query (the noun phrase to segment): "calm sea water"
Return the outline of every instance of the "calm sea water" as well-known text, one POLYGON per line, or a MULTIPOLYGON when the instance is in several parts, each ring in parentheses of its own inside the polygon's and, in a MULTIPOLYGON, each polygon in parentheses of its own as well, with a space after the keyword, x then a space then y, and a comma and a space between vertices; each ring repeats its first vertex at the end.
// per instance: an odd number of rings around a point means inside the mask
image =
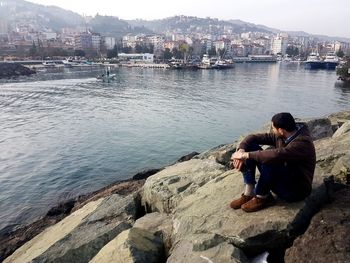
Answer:
POLYGON ((268 122, 274 113, 288 110, 296 117, 315 117, 350 108, 350 88, 336 85, 335 71, 308 71, 296 64, 237 64, 235 69, 223 71, 177 71, 156 69, 118 68, 111 73, 117 73, 117 80, 112 83, 97 82, 95 78, 100 69, 60 70, 43 71, 33 77, 0 82, 0 229, 13 227, 31 222, 36 218, 45 214, 48 209, 60 201, 100 188, 121 179, 125 179, 146 168, 161 167, 192 151, 200 152, 223 143, 230 143, 242 134, 255 129, 268 122))

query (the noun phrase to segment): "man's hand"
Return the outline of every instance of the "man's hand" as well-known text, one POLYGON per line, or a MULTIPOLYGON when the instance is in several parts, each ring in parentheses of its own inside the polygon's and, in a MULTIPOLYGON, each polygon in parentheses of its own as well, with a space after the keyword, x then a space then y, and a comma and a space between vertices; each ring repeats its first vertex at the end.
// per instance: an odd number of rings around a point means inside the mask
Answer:
POLYGON ((241 170, 243 164, 245 159, 249 158, 249 154, 243 149, 239 149, 239 150, 232 154, 231 159, 232 164, 233 168, 240 170, 241 170))

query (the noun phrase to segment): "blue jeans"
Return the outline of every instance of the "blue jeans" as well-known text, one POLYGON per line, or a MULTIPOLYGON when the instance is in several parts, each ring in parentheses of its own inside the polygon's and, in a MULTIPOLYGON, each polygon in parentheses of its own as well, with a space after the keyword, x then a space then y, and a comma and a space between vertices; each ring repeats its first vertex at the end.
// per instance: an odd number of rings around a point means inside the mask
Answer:
MULTIPOLYGON (((243 166, 242 171, 243 177, 246 184, 256 185, 255 188, 255 194, 260 195, 267 195, 272 191, 279 197, 289 202, 301 201, 309 194, 304 191, 300 193, 300 184, 298 184, 298 178, 294 175, 291 172, 286 165, 281 163, 275 164, 262 164, 248 158, 243 166), (256 167, 257 167, 260 173, 260 177, 257 183, 255 179, 255 175, 256 167)), ((258 145, 254 144, 250 145, 246 151, 253 151, 262 150, 262 148, 258 145)))

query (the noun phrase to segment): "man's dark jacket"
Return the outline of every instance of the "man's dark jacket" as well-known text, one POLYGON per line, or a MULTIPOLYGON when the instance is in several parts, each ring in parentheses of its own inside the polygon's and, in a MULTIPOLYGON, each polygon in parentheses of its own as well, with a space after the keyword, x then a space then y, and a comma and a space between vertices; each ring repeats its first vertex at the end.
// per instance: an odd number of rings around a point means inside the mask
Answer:
POLYGON ((249 152, 249 158, 261 163, 281 163, 285 165, 290 172, 290 175, 294 177, 300 186, 301 189, 310 193, 312 188, 312 183, 316 161, 316 157, 314 145, 308 129, 306 125, 298 123, 297 126, 298 128, 296 134, 286 141, 283 138, 279 137, 273 133, 259 134, 248 135, 239 145, 237 148, 247 150, 251 144, 266 145, 272 146, 275 148, 258 151, 249 152))

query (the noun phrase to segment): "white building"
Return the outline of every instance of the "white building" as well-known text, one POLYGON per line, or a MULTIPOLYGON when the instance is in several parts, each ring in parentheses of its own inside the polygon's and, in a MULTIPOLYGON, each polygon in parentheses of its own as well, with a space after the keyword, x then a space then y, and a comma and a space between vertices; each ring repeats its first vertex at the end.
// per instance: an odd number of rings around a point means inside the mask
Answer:
POLYGON ((112 50, 116 44, 116 41, 114 37, 105 37, 104 40, 105 45, 108 50, 112 50))
POLYGON ((279 36, 274 38, 273 37, 272 44, 272 48, 271 46, 272 53, 276 55, 276 54, 281 53, 283 55, 287 54, 286 53, 286 51, 288 44, 288 39, 284 37, 279 36))
POLYGON ((149 53, 137 54, 133 54, 119 53, 118 55, 119 59, 124 60, 130 61, 136 63, 153 63, 154 61, 154 55, 149 53))
POLYGON ((92 35, 91 33, 92 45, 93 49, 98 51, 99 49, 100 51, 101 42, 101 38, 100 34, 94 33, 92 35))
POLYGON ((44 32, 42 33, 45 40, 52 40, 57 38, 57 33, 53 32, 44 32))

